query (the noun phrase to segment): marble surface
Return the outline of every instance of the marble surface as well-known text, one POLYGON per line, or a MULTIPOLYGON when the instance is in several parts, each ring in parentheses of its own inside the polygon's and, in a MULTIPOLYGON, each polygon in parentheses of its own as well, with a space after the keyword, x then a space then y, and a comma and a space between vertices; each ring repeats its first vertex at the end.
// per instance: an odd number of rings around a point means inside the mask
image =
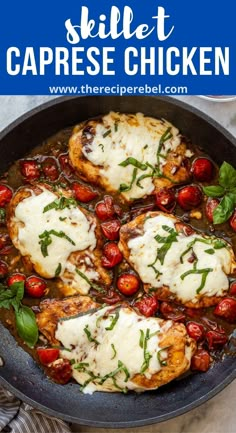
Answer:
MULTIPOLYGON (((169 421, 149 426, 132 429, 118 429, 116 430, 110 429, 109 432, 138 433, 232 433, 236 433, 236 382, 234 382, 212 399, 199 407, 183 415, 169 421)), ((216 120, 236 137, 236 101, 224 103, 208 101, 196 96, 177 97, 176 98, 196 107, 216 120)), ((54 99, 50 96, 0 96, 0 131, 22 114, 34 107, 42 103, 54 99)), ((72 425, 72 431, 79 433, 104 433, 109 431, 105 429, 99 429, 72 425)))

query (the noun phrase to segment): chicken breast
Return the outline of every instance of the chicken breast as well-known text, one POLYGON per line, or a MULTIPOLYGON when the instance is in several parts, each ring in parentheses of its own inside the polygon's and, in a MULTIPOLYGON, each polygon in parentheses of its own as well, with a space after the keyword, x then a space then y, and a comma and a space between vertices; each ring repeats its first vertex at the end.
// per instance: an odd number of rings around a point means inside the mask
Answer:
POLYGON ((228 275, 236 272, 236 264, 233 249, 225 240, 194 231, 191 227, 181 222, 177 217, 159 212, 149 212, 136 217, 133 221, 121 227, 119 247, 126 259, 139 275, 144 284, 144 288, 147 292, 155 291, 159 299, 169 299, 193 308, 205 307, 217 304, 229 289, 228 275))
POLYGON ((124 200, 130 201, 146 196, 164 187, 168 187, 187 181, 189 177, 189 173, 186 162, 192 154, 181 137, 177 128, 165 120, 147 117, 140 113, 134 114, 123 114, 111 112, 101 118, 88 121, 77 126, 69 142, 69 153, 71 162, 74 167, 86 180, 104 187, 107 191, 114 192, 119 191, 124 200))
MULTIPOLYGON (((147 318, 139 314, 133 309, 124 305, 109 306, 88 312, 74 317, 70 317, 75 304, 71 299, 60 301, 52 301, 48 304, 41 303, 41 311, 37 319, 40 330, 53 342, 58 341, 66 350, 60 349, 60 356, 71 361, 74 379, 82 386, 83 392, 91 394, 95 391, 122 392, 133 390, 138 392, 157 388, 178 377, 189 369, 192 356, 196 348, 196 343, 188 336, 184 325, 156 318, 147 318), (52 318, 53 327, 46 324, 52 318), (72 310, 68 307, 69 302, 73 304, 72 310), (57 321, 57 326, 55 331, 55 317, 57 321), (65 311, 65 305, 68 310, 68 315, 65 311), (48 305, 50 311, 48 315, 48 305)), ((81 300, 77 301, 76 311, 85 310, 94 306, 86 300, 81 300)))
POLYGON ((62 191, 54 192, 44 185, 39 185, 35 187, 24 187, 17 191, 10 202, 7 220, 8 231, 14 245, 32 264, 36 272, 43 277, 50 278, 60 277, 60 287, 65 296, 77 293, 87 294, 94 282, 110 285, 110 276, 100 264, 101 252, 99 245, 101 237, 100 229, 94 216, 85 209, 79 206, 75 200, 67 195, 62 195, 62 191))

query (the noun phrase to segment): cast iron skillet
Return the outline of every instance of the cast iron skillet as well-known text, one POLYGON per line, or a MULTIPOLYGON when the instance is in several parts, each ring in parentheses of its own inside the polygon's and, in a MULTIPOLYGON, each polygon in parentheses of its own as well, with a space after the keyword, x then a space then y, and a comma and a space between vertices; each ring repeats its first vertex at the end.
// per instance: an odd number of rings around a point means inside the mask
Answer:
MULTIPOLYGON (((227 357, 204 374, 191 375, 163 387, 156 391, 128 395, 96 392, 91 396, 80 393, 78 384, 58 385, 47 379, 41 369, 26 352, 18 346, 14 339, 6 329, 0 323, 0 355, 4 361, 4 366, 0 368, 1 383, 21 399, 48 414, 85 425, 114 428, 141 426, 163 421, 184 413, 198 406, 215 395, 236 378, 235 359, 227 357)), ((179 128, 181 132, 191 139, 195 144, 203 147, 218 164, 225 160, 236 166, 236 140, 218 124, 197 110, 181 102, 165 97, 99 97, 70 97, 56 99, 31 111, 12 124, 0 134, 0 147, 1 151, 0 172, 5 171, 13 161, 23 156, 47 137, 64 128, 91 117, 114 110, 124 112, 135 112, 140 111, 148 115, 166 118, 179 128)))

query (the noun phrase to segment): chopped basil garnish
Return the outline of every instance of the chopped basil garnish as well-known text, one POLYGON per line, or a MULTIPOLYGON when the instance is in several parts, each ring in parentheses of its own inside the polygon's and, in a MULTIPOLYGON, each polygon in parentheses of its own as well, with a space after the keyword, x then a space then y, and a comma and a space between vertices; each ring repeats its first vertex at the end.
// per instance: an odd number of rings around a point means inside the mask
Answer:
POLYGON ((111 133, 111 129, 109 129, 103 134, 103 138, 105 138, 111 133))
POLYGON ((62 267, 61 263, 59 263, 55 272, 55 277, 58 277, 60 274, 61 273, 62 267))
POLYGON ((72 350, 68 348, 62 347, 64 346, 56 345, 52 345, 52 349, 53 348, 66 351, 71 352, 72 350))
POLYGON ((41 246, 41 250, 42 254, 44 257, 48 256, 48 246, 52 243, 52 239, 51 237, 52 235, 60 238, 64 238, 73 245, 75 245, 75 242, 62 231, 60 231, 58 232, 52 229, 53 230, 48 231, 46 230, 41 234, 39 235, 39 239, 40 239, 39 243, 41 246))
POLYGON ((193 274, 201 274, 202 276, 201 282, 200 286, 196 289, 196 293, 199 294, 202 289, 204 288, 207 277, 210 272, 213 272, 213 268, 206 268, 204 269, 193 269, 186 272, 180 276, 181 280, 184 280, 188 275, 193 274))
POLYGON ((148 144, 146 144, 143 148, 145 151, 148 147, 148 144))
POLYGON ((208 249, 203 251, 206 253, 212 255, 216 252, 215 251, 214 249, 208 249))
POLYGON ((60 221, 64 221, 68 218, 66 217, 59 217, 59 218, 60 221))
MULTIPOLYGON (((224 241, 217 239, 211 239, 199 238, 195 238, 194 240, 190 242, 187 246, 187 249, 181 254, 180 258, 180 262, 183 263, 183 258, 192 248, 197 242, 200 242, 205 244, 210 245, 215 249, 219 249, 227 247, 227 245, 224 241)), ((206 249, 205 251, 207 251, 206 249)))
POLYGON ((114 129, 116 133, 118 130, 118 123, 120 122, 116 121, 115 120, 114 129))
POLYGON ((129 165, 132 165, 137 168, 143 171, 147 169, 147 164, 142 163, 136 159, 132 157, 128 157, 128 158, 119 164, 119 166, 125 167, 129 165))
POLYGON ((79 363, 75 365, 74 364, 74 369, 78 370, 83 371, 86 369, 84 368, 89 366, 89 363, 83 362, 81 362, 79 363))
POLYGON ((100 287, 96 284, 91 281, 86 275, 76 268, 76 273, 90 285, 90 287, 91 287, 96 290, 102 293, 106 293, 104 289, 100 287))
POLYGON ((172 346, 169 346, 165 347, 161 349, 157 352, 157 358, 161 366, 167 366, 167 362, 166 358, 165 360, 163 360, 161 355, 163 351, 164 351, 171 347, 172 346))
POLYGON ((113 343, 111 345, 113 351, 113 355, 111 359, 112 360, 116 357, 117 353, 117 352, 113 343))
POLYGON ((0 223, 3 223, 1 224, 5 223, 6 213, 6 212, 4 208, 0 208, 0 223))
POLYGON ((152 267, 153 267, 157 261, 158 260, 160 261, 161 265, 163 265, 165 258, 166 255, 168 251, 171 247, 173 242, 177 242, 177 238, 178 234, 174 229, 168 226, 164 225, 162 227, 166 232, 170 233, 168 236, 164 237, 157 235, 155 236, 155 240, 159 243, 164 244, 161 246, 162 247, 157 249, 157 254, 154 262, 147 266, 152 267))
POLYGON ((137 168, 134 168, 132 178, 130 185, 124 184, 120 184, 119 191, 121 192, 125 192, 130 191, 133 185, 137 175, 137 168))
POLYGON ((119 311, 116 311, 115 313, 115 317, 114 315, 110 315, 109 318, 110 320, 111 318, 111 323, 107 328, 106 326, 105 330, 113 330, 113 329, 117 322, 119 318, 119 311))
POLYGON ((71 206, 75 207, 79 205, 78 204, 77 201, 73 198, 68 198, 63 196, 59 198, 45 206, 43 210, 43 213, 45 213, 53 209, 58 210, 62 210, 66 208, 70 208, 71 206))
POLYGON ((144 359, 143 363, 141 367, 140 373, 142 374, 147 370, 149 366, 150 360, 152 357, 152 356, 147 350, 147 345, 148 341, 152 336, 156 335, 156 333, 150 334, 150 330, 151 329, 147 328, 145 335, 143 330, 140 330, 140 337, 139 344, 140 346, 143 350, 144 359))
POLYGON ((100 344, 96 339, 92 337, 91 333, 88 328, 90 326, 87 324, 84 329, 83 329, 87 337, 89 342, 93 342, 98 345, 99 344, 100 344))
POLYGON ((108 378, 111 378, 115 376, 120 372, 124 372, 125 374, 125 380, 123 381, 127 382, 130 376, 130 374, 127 368, 124 363, 119 360, 118 363, 118 367, 113 371, 102 377, 99 383, 99 384, 103 384, 108 378))
POLYGON ((104 151, 104 145, 101 143, 97 146, 101 147, 102 151, 103 153, 104 151))

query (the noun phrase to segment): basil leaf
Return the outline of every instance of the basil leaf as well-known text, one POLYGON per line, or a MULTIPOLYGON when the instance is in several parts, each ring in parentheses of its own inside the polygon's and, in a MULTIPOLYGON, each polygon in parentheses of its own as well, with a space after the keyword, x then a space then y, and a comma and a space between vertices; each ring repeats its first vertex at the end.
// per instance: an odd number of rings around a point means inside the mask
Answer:
POLYGON ((35 316, 33 312, 29 307, 23 305, 22 304, 16 312, 15 310, 16 325, 17 331, 19 335, 30 348, 34 347, 38 339, 38 328, 36 322, 35 316))
POLYGON ((119 166, 125 167, 129 165, 133 165, 133 166, 142 170, 146 170, 147 169, 147 165, 144 163, 142 163, 136 159, 132 157, 128 157, 128 158, 120 163, 119 166))
POLYGON ((211 186, 203 187, 203 190, 206 195, 210 197, 219 197, 223 196, 225 191, 223 187, 219 185, 215 186, 211 186))
POLYGON ((213 214, 213 223, 215 224, 219 224, 223 223, 229 219, 232 214, 234 210, 234 202, 230 194, 226 194, 228 195, 225 195, 218 206, 214 209, 213 214))
POLYGON ((232 166, 228 163, 224 161, 220 168, 219 173, 219 184, 225 188, 230 189, 234 187, 236 187, 236 171, 233 166, 232 166))

